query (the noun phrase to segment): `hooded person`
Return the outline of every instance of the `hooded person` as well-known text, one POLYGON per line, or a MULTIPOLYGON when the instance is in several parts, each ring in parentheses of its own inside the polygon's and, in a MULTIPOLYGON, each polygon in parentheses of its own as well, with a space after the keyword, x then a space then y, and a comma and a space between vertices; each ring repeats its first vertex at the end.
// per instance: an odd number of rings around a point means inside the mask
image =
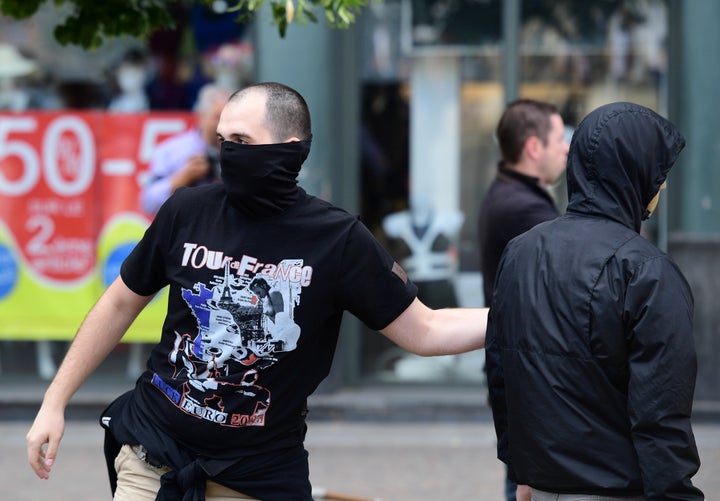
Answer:
POLYGON ((603 499, 702 500, 704 495, 690 481, 700 464, 690 421, 697 368, 692 329, 693 295, 681 271, 668 256, 640 235, 641 222, 651 215, 662 186, 686 141, 674 125, 651 110, 632 103, 612 103, 592 111, 577 128, 571 142, 567 171, 569 202, 566 214, 552 221, 541 224, 511 241, 502 256, 489 318, 486 349, 489 389, 498 441, 498 455, 517 482, 531 486, 534 499, 576 499, 576 495, 596 495, 603 499))

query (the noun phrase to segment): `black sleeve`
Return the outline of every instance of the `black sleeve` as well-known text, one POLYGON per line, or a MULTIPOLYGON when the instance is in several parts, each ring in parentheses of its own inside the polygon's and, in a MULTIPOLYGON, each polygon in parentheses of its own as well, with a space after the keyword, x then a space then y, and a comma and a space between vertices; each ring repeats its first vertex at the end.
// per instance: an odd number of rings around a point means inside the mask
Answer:
MULTIPOLYGON (((488 393, 497 439, 497 457, 508 466, 508 476, 511 480, 515 480, 511 465, 507 435, 507 409, 505 395, 505 386, 502 359, 502 334, 494 317, 492 304, 489 313, 486 333, 485 356, 485 369, 487 377, 488 393)), ((502 260, 500 266, 498 274, 502 273, 502 260)))
POLYGON ((650 499, 685 500, 703 500, 702 493, 692 485, 691 478, 698 470, 700 462, 691 426, 691 416, 697 368, 697 361, 692 332, 693 300, 690 288, 676 265, 665 256, 659 256, 644 263, 635 271, 627 287, 624 311, 628 333, 630 379, 628 389, 628 407, 632 437, 639 463, 646 497, 650 499))
POLYGON ((349 311, 372 329, 379 330, 387 326, 394 320, 410 305, 417 295, 417 287, 408 279, 406 274, 361 222, 357 221, 351 229, 343 252, 338 280, 338 303, 341 308, 349 311))
POLYGON ((164 203, 141 239, 121 266, 120 275, 124 283, 135 293, 145 296, 154 294, 168 284, 166 269, 166 260, 167 250, 165 246, 169 239, 173 217, 173 197, 164 203))

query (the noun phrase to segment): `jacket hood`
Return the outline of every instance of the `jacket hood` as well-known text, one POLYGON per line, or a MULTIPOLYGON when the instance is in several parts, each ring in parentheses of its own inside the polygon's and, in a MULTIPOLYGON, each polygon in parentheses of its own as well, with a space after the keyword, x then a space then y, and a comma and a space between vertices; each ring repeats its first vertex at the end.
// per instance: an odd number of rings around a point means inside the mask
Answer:
POLYGON ((673 123, 647 108, 633 103, 619 102, 599 107, 584 118, 576 130, 571 141, 567 169, 568 201, 568 212, 602 216, 619 222, 639 232, 642 220, 648 217, 646 207, 658 191, 685 144, 685 139, 673 123))

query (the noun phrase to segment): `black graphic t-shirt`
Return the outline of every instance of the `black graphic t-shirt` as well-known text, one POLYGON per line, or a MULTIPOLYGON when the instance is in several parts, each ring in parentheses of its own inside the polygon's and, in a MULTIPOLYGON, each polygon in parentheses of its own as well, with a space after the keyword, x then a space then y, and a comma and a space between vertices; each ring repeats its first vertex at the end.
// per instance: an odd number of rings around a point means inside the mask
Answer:
POLYGON ((168 309, 160 341, 151 354, 149 367, 137 383, 134 400, 142 424, 167 435, 194 453, 230 458, 298 445, 303 440, 306 399, 329 373, 343 311, 348 310, 372 329, 383 329, 403 312, 415 298, 416 287, 393 268, 393 260, 357 218, 302 191, 298 202, 280 215, 253 220, 228 204, 221 184, 177 191, 160 210, 141 241, 122 265, 121 278, 136 294, 151 295, 169 284, 168 309))

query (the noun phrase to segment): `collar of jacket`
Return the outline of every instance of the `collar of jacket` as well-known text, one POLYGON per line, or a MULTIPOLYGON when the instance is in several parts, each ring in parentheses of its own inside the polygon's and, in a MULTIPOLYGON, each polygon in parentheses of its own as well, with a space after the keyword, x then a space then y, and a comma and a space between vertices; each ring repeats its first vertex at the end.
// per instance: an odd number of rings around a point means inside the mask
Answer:
POLYGON ((547 189, 539 183, 541 179, 521 173, 506 167, 502 161, 498 165, 498 170, 496 176, 497 179, 509 182, 518 182, 528 187, 534 191, 540 194, 554 204, 555 202, 547 189))

